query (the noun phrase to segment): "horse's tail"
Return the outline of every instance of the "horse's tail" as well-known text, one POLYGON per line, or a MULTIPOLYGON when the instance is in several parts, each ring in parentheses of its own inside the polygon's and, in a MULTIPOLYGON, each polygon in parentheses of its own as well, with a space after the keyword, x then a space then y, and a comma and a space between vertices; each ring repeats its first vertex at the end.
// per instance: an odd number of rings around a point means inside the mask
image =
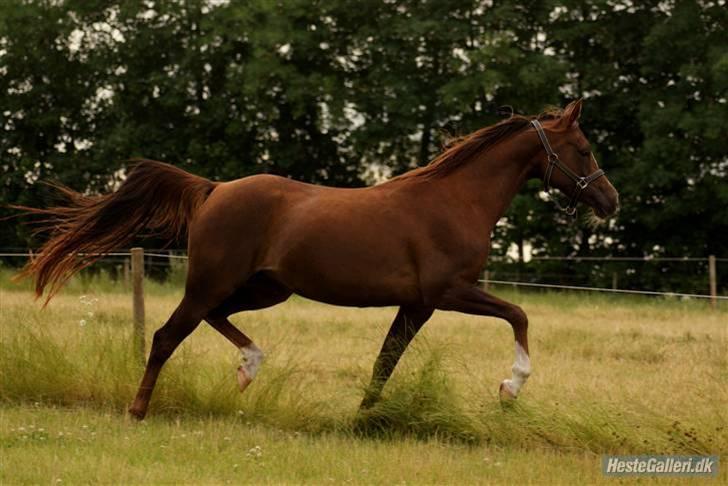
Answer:
POLYGON ((213 189, 216 183, 162 162, 139 160, 116 192, 98 196, 83 195, 59 184, 50 184, 69 200, 68 205, 43 209, 15 206, 29 214, 45 215, 38 232, 50 231, 50 237, 37 253, 22 270, 18 277, 32 277, 35 281, 35 293, 38 298, 48 289, 46 304, 74 273, 96 261, 106 253, 129 244, 140 232, 145 231, 145 235, 170 239, 184 237, 190 221, 213 189))

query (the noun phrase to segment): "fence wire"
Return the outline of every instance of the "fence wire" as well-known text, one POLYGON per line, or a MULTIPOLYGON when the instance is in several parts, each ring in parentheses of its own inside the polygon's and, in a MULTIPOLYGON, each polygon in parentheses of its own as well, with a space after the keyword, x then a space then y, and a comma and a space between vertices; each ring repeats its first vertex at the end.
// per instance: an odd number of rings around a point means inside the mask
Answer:
POLYGON ((678 297, 709 299, 728 300, 728 296, 714 296, 703 294, 680 293, 674 292, 664 292, 644 290, 616 289, 597 287, 563 285, 532 283, 528 282, 481 279, 479 283, 498 284, 529 287, 546 288, 600 292, 630 294, 678 297))
MULTIPOLYGON (((728 296, 675 292, 667 292, 636 289, 618 289, 612 288, 539 283, 509 280, 479 279, 478 283, 538 288, 571 290, 625 294, 686 298, 728 300, 728 296)), ((622 261, 656 262, 660 261, 673 262, 683 261, 687 262, 694 261, 708 261, 708 257, 573 257, 569 256, 563 257, 537 256, 530 260, 579 261, 597 261, 601 262, 622 261)), ((144 252, 144 257, 161 258, 187 260, 189 256, 171 253, 158 253, 166 250, 156 250, 156 252, 144 252)), ((131 257, 131 252, 112 252, 100 254, 87 254, 79 253, 78 256, 93 255, 105 257, 131 257)), ((30 257, 35 254, 27 252, 2 252, 0 257, 30 257)), ((715 258, 715 261, 726 262, 728 258, 715 258)), ((155 265, 150 262, 146 263, 155 265)))

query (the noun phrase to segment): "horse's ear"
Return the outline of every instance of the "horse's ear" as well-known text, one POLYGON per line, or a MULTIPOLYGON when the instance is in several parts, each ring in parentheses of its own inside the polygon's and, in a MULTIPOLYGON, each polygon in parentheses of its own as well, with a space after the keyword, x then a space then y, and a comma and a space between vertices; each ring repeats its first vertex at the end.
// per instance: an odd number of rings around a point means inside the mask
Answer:
POLYGON ((581 114, 582 108, 582 98, 572 102, 565 108, 563 117, 563 121, 566 126, 571 126, 575 124, 578 120, 581 114))

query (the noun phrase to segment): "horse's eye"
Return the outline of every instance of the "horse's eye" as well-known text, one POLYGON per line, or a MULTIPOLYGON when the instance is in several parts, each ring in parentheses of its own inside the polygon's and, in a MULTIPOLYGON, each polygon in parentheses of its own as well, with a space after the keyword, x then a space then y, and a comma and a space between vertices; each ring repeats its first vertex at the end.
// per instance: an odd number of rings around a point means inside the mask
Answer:
POLYGON ((578 152, 581 156, 588 157, 590 155, 590 151, 586 150, 579 150, 578 152))

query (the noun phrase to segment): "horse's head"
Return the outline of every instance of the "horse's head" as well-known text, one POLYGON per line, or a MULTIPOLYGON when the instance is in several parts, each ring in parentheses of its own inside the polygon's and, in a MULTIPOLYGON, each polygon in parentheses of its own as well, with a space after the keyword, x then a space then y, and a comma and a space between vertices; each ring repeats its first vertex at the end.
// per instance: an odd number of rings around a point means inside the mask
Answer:
POLYGON ((553 186, 570 199, 569 204, 563 208, 568 214, 574 214, 577 202, 582 202, 590 206, 598 217, 604 218, 615 213, 619 206, 618 193, 598 165, 588 141, 579 127, 578 121, 581 113, 582 101, 578 100, 569 104, 560 116, 547 120, 543 120, 543 126, 535 119, 532 124, 541 141, 544 150, 540 151, 537 160, 539 174, 543 179, 546 192, 553 186))

